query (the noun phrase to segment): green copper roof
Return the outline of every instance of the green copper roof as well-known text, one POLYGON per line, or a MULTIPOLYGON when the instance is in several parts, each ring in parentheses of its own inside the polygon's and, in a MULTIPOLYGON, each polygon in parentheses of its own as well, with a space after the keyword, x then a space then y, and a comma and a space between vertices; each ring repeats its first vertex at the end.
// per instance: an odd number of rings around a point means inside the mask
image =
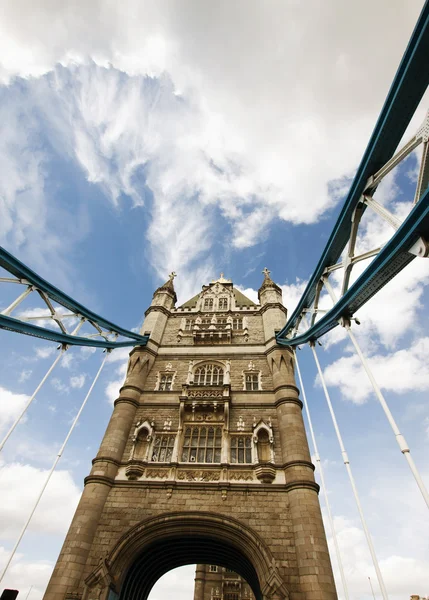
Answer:
MULTIPOLYGON (((233 288, 234 298, 235 296, 235 302, 237 307, 248 306, 256 306, 256 304, 235 288, 233 288)), ((183 304, 180 308, 195 308, 200 295, 201 294, 197 294, 189 300, 183 304)))

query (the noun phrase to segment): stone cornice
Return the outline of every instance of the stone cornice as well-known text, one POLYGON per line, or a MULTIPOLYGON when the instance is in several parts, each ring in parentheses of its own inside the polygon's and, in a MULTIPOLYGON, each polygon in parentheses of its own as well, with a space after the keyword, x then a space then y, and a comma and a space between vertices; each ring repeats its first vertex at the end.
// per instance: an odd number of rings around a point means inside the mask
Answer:
POLYGON ((315 467, 313 463, 309 461, 303 460, 293 460, 295 461, 290 461, 283 464, 281 468, 286 469, 298 466, 304 466, 309 468, 313 471, 315 471, 315 467))
MULTIPOLYGON (((132 349, 130 353, 130 356, 134 355, 137 352, 142 353, 146 353, 150 354, 155 357, 159 354, 158 353, 157 350, 155 350, 146 345, 147 346, 137 346, 132 349)), ((159 347, 158 343, 152 340, 149 340, 148 343, 153 344, 159 347)))
POLYGON ((291 390, 296 393, 298 394, 299 392, 299 390, 295 385, 291 384, 282 384, 272 389, 273 393, 277 393, 278 391, 285 390, 291 390))
POLYGON ((121 397, 121 396, 114 401, 114 406, 115 408, 117 404, 123 403, 127 403, 132 405, 137 408, 140 406, 140 402, 137 400, 132 398, 126 397, 121 397))
POLYGON ((278 302, 274 303, 270 303, 263 305, 260 309, 260 314, 262 314, 268 310, 271 309, 275 308, 279 309, 286 314, 287 314, 287 309, 282 303, 278 302))
POLYGON ((284 398, 286 397, 278 399, 274 402, 274 406, 277 408, 283 404, 291 403, 299 406, 302 411, 303 405, 303 404, 301 400, 297 398, 284 398))
POLYGON ((262 483, 230 482, 223 481, 206 483, 207 482, 189 482, 173 480, 167 480, 157 481, 141 479, 136 481, 120 480, 115 480, 114 487, 129 488, 133 489, 140 488, 154 488, 173 491, 173 499, 175 490, 179 491, 186 490, 210 491, 210 493, 220 492, 224 490, 231 492, 244 491, 248 493, 265 493, 270 492, 283 494, 297 489, 307 489, 319 493, 320 487, 316 482, 302 480, 288 483, 276 483, 266 484, 262 483))
POLYGON ((88 475, 84 480, 84 484, 85 486, 90 483, 96 483, 110 487, 113 487, 117 482, 116 483, 114 479, 104 476, 98 475, 88 475))
POLYGON ((121 462, 113 459, 109 457, 105 456, 96 456, 92 461, 92 465, 93 465, 99 462, 105 462, 110 463, 117 467, 121 466, 121 462))
POLYGON ((320 490, 320 486, 315 482, 304 480, 300 480, 302 481, 295 481, 287 483, 284 487, 285 487, 288 492, 298 489, 309 489, 314 491, 318 494, 320 490))
POLYGON ((286 346, 280 346, 275 340, 275 336, 274 336, 268 340, 267 339, 267 343, 272 340, 276 342, 265 351, 267 356, 272 352, 281 350, 282 351, 288 352, 289 354, 293 354, 293 350, 290 347, 286 346))
POLYGON ((153 305, 152 305, 144 312, 145 317, 150 313, 154 311, 162 312, 162 313, 168 317, 172 316, 171 315, 171 311, 163 306, 153 305))
POLYGON ((130 390, 134 390, 141 394, 142 392, 143 394, 143 389, 137 386, 129 384, 125 384, 120 388, 119 393, 121 394, 123 390, 130 389, 130 390))

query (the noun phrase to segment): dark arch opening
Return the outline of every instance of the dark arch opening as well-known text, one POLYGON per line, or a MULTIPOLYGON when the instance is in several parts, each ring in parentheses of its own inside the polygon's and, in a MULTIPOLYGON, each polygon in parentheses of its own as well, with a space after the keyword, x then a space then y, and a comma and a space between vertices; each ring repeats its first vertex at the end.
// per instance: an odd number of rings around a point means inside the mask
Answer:
POLYGON ((214 539, 210 536, 196 535, 176 535, 151 543, 139 554, 131 565, 125 577, 118 600, 147 600, 151 590, 159 578, 172 569, 189 564, 212 564, 231 569, 243 577, 250 586, 257 600, 262 600, 262 595, 256 571, 249 559, 236 548, 227 542, 214 539))

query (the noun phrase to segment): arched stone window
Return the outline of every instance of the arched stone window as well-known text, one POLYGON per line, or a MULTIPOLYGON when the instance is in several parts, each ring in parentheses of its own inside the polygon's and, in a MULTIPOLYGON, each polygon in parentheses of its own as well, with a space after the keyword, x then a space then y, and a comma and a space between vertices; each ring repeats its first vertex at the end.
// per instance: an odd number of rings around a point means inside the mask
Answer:
POLYGON ((224 371, 222 367, 218 365, 209 363, 196 367, 194 374, 194 385, 205 386, 222 385, 224 381, 224 371))

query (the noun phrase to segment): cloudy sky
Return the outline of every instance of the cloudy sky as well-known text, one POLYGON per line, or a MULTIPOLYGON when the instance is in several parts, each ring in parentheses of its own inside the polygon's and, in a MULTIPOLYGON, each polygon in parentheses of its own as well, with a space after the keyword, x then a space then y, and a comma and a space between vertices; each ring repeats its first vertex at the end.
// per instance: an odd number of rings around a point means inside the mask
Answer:
MULTIPOLYGON (((335 0, 242 0, 213 2, 193 0, 96 1, 0 0, 0 243, 36 271, 93 310, 129 329, 139 327, 154 290, 173 268, 180 303, 222 271, 254 299, 266 265, 284 291, 284 303, 292 311, 324 247, 423 4, 422 0, 362 0, 358 3, 335 0)), ((395 600, 429 593, 429 527, 423 502, 355 356, 341 332, 334 331, 319 351, 390 597, 395 600)), ((424 477, 428 482, 429 414, 428 262, 418 259, 361 311, 358 336, 424 477)), ((76 349, 68 352, 5 449, 0 464, 0 567, 5 561, 55 455, 102 358, 100 353, 76 349)), ((123 377, 127 352, 114 352, 6 577, 5 586, 20 588, 22 597, 40 600, 74 510, 123 377)), ((353 599, 372 599, 368 576, 379 598, 379 589, 310 352, 303 347, 300 356, 350 590, 353 599)), ((53 360, 56 350, 51 344, 2 332, 0 336, 0 433, 4 433, 53 360)), ((413 197, 419 153, 414 154, 384 182, 376 197, 401 218, 406 215, 413 197)), ((151 600, 192 599, 192 567, 165 576, 152 591, 151 600)), ((390 230, 367 210, 358 243, 364 252, 384 242, 390 230)), ((429 103, 423 100, 409 129, 412 134, 423 119, 429 103)), ((7 306, 13 292, 0 287, 0 306, 7 306)))

